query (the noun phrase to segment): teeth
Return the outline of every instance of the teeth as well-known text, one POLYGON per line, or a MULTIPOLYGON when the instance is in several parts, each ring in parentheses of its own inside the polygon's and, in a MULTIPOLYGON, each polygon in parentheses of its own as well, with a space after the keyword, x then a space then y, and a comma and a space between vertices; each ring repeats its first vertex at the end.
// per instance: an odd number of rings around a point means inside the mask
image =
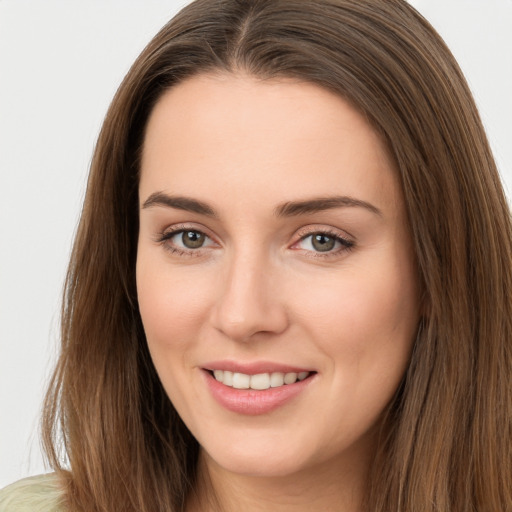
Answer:
POLYGON ((286 374, 279 372, 275 372, 270 375, 270 386, 273 387, 279 387, 284 385, 284 375, 286 374))
POLYGON ((286 373, 284 376, 284 383, 288 385, 291 384, 292 384, 297 381, 297 373, 293 373, 286 373))
POLYGON ((233 376, 233 387, 237 389, 249 389, 250 387, 250 383, 251 377, 248 375, 240 373, 234 373, 233 376))
POLYGON ((270 386, 270 375, 267 373, 262 373, 264 374, 260 374, 252 375, 250 379, 250 387, 251 389, 262 390, 268 389, 270 386))
POLYGON ((238 389, 243 389, 264 390, 291 384, 303 380, 309 376, 310 372, 303 372, 297 373, 293 372, 285 373, 280 372, 264 373, 253 375, 249 375, 241 373, 224 370, 214 370, 213 373, 216 380, 228 386, 238 389))
POLYGON ((223 378, 224 379, 219 381, 222 382, 226 385, 229 386, 233 386, 233 372, 229 371, 224 371, 223 378))

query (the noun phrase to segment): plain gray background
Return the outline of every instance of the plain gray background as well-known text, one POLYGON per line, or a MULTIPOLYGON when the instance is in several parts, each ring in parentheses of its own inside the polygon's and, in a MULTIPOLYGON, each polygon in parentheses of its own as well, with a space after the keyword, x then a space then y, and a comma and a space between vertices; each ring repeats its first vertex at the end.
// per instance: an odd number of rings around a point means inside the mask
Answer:
MULTIPOLYGON (((44 472, 38 437, 38 418, 43 391, 57 352, 60 295, 69 252, 80 209, 91 154, 104 114, 117 87, 134 59, 153 35, 187 0, 0 0, 0 488, 21 477, 44 472)), ((469 81, 484 120, 506 188, 512 192, 512 45, 512 0, 411 0, 412 4, 437 28, 456 56, 469 81)))

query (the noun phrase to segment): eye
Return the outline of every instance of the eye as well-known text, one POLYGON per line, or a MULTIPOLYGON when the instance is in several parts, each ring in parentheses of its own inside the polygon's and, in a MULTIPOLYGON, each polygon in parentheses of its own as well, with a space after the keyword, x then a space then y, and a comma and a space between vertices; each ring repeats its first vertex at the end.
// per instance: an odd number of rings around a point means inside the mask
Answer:
POLYGON ((328 232, 314 232, 302 237, 293 247, 296 248, 317 253, 323 253, 327 254, 336 253, 352 248, 355 244, 353 242, 342 237, 340 235, 328 232))
POLYGON ((204 244, 206 239, 206 235, 198 231, 191 231, 187 230, 177 234, 171 238, 178 240, 172 240, 176 243, 180 242, 183 246, 189 249, 196 249, 202 247, 204 244))
POLYGON ((193 229, 181 228, 179 229, 171 230, 164 233, 160 236, 157 241, 163 244, 166 249, 174 253, 185 254, 197 251, 204 248, 215 245, 215 244, 211 238, 201 231, 193 229))

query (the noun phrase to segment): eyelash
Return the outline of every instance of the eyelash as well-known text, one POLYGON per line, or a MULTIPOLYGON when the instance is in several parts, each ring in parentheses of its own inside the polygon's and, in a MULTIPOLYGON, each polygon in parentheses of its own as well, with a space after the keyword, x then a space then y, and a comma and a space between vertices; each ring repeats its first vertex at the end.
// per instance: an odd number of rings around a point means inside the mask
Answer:
MULTIPOLYGON (((301 250, 307 253, 307 257, 318 258, 326 258, 338 256, 341 253, 350 251, 356 246, 354 242, 340 235, 340 233, 333 230, 325 229, 318 229, 298 232, 300 239, 292 245, 292 249, 299 244, 307 239, 316 235, 321 235, 333 239, 335 244, 340 244, 336 250, 329 250, 324 252, 297 248, 296 250, 301 250)), ((168 243, 173 237, 186 232, 192 232, 204 235, 206 239, 214 241, 204 231, 186 226, 177 226, 176 228, 159 234, 156 242, 161 244, 166 250, 175 255, 193 257, 202 255, 204 246, 199 247, 196 249, 183 249, 168 243)))
POLYGON ((192 232, 204 235, 207 239, 212 240, 205 232, 199 229, 182 225, 168 231, 165 231, 159 235, 156 241, 162 245, 164 249, 172 254, 191 257, 200 256, 204 247, 200 247, 196 249, 183 249, 169 243, 168 243, 173 237, 186 232, 192 232))
MULTIPOLYGON (((320 229, 310 229, 298 232, 300 239, 292 245, 293 247, 313 236, 320 235, 333 239, 335 243, 339 244, 338 248, 334 250, 324 251, 304 250, 308 257, 315 258, 322 258, 339 257, 341 253, 350 252, 355 246, 355 242, 341 235, 338 231, 322 228, 320 229)), ((300 248, 295 250, 301 250, 300 248)))

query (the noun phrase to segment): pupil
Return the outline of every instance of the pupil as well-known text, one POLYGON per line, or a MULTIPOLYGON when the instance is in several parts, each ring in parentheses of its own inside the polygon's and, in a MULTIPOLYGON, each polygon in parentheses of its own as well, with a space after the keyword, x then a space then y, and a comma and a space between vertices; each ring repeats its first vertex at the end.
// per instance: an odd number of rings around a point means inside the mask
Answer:
POLYGON ((182 237, 182 241, 185 247, 190 248, 198 248, 202 246, 204 242, 205 234, 193 231, 186 231, 188 232, 183 232, 182 237))
POLYGON ((323 234, 317 234, 313 236, 312 243, 313 247, 318 251, 322 252, 326 252, 331 250, 334 248, 335 242, 334 238, 328 236, 323 234))

